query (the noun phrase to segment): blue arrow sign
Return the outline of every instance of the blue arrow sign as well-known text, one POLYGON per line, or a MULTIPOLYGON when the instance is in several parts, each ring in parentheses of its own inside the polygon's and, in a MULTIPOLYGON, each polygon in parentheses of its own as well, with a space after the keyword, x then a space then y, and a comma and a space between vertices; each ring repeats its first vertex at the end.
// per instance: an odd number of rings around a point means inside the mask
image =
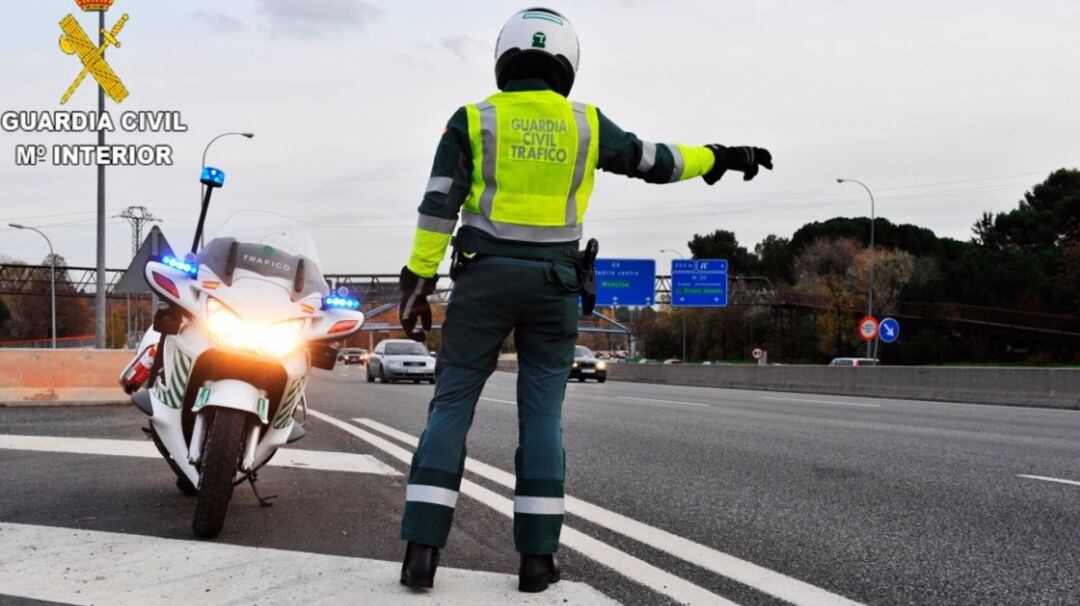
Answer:
POLYGON ((605 259, 596 259, 596 306, 651 306, 655 299, 655 273, 655 260, 605 259))
POLYGON ((726 307, 728 296, 728 261, 723 259, 673 259, 671 269, 671 306, 676 307, 726 307))
POLYGON ((898 321, 890 317, 881 320, 879 327, 879 336, 880 340, 886 343, 891 343, 898 340, 900 332, 900 327, 898 321))

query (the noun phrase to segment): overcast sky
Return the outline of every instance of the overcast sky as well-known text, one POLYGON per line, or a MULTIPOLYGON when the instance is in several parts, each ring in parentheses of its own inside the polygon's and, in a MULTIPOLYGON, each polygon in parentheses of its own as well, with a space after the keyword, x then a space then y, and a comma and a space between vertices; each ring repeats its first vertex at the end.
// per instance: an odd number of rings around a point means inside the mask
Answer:
MULTIPOLYGON (((787 236, 807 221, 868 214, 867 198, 858 186, 835 184, 837 175, 861 179, 876 190, 879 216, 929 227, 940 235, 966 239, 981 212, 1012 209, 1024 191, 1055 168, 1080 166, 1080 1, 696 1, 601 0, 550 3, 573 21, 581 39, 581 67, 572 97, 597 105, 617 124, 651 141, 758 145, 771 149, 777 167, 749 184, 730 174, 712 188, 697 180, 661 187, 601 173, 591 200, 585 235, 601 239, 602 257, 658 258, 663 273, 670 259, 659 248, 681 249, 694 234, 729 228, 749 248, 769 233, 787 236)), ((170 2, 118 0, 106 17, 108 27, 125 11, 131 17, 107 58, 131 93, 121 106, 106 102, 115 117, 123 110, 179 110, 190 130, 181 134, 115 133, 108 141, 171 144, 177 164, 161 168, 109 168, 106 206, 112 215, 129 205, 144 205, 164 220, 162 228, 176 247, 189 242, 197 215, 198 168, 204 144, 220 131, 254 130, 256 139, 226 138, 214 144, 208 163, 226 169, 229 179, 211 208, 211 226, 241 208, 264 208, 293 216, 313 232, 326 272, 396 272, 407 258, 419 203, 443 125, 457 107, 494 93, 492 48, 503 21, 522 5, 504 2, 363 2, 356 0, 259 0, 170 2)), ((13 165, 17 143, 93 143, 94 134, 0 134, 0 256, 38 262, 47 252, 39 236, 6 228, 12 220, 43 228, 72 265, 94 264, 95 169, 13 165)), ((59 19, 76 9, 72 0, 6 1, 9 20, 0 44, 0 110, 53 110, 81 66, 58 49, 59 19)), ((123 268, 131 256, 127 223, 109 220, 108 265, 123 268)), ((88 78, 64 109, 96 109, 94 83, 88 78)), ((76 15, 89 32, 95 27, 92 15, 76 15)))

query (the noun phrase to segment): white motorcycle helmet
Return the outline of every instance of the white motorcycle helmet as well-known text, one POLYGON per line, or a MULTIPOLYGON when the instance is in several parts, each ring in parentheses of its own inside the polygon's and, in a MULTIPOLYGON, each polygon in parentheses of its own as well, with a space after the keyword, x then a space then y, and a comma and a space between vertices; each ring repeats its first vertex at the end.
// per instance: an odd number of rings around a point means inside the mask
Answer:
POLYGON ((496 46, 495 55, 496 61, 495 70, 498 87, 502 89, 510 79, 522 77, 540 77, 548 80, 555 90, 564 96, 568 95, 574 81, 579 59, 579 43, 576 31, 568 19, 553 10, 545 8, 530 8, 514 14, 502 28, 496 46))

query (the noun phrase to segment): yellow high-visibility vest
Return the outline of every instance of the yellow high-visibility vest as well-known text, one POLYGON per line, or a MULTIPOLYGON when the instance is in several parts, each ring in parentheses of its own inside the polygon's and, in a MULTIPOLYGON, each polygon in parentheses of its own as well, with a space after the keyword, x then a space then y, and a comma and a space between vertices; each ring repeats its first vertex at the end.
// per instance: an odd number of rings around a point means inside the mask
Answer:
POLYGON ((473 160, 471 189, 462 209, 461 225, 475 227, 498 238, 531 242, 564 242, 581 239, 583 219, 593 187, 599 154, 599 121, 595 107, 570 101, 553 91, 498 92, 481 103, 466 106, 470 144, 473 160))

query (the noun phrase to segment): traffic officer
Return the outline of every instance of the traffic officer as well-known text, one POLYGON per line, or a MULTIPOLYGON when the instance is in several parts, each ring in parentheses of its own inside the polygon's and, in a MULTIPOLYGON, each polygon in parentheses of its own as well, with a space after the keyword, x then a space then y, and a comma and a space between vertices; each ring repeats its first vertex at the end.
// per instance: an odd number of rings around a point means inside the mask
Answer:
POLYGON ((568 18, 552 10, 537 7, 515 13, 502 29, 495 48, 495 74, 499 92, 478 103, 463 106, 452 115, 441 138, 419 213, 411 257, 401 273, 402 300, 399 311, 405 332, 420 340, 432 322, 427 297, 435 288, 437 272, 460 217, 461 225, 454 239, 453 286, 437 363, 437 383, 424 430, 410 468, 401 536, 408 543, 400 581, 409 587, 432 587, 441 548, 445 545, 458 499, 466 453, 465 442, 479 395, 496 366, 501 344, 512 333, 518 358, 517 399, 519 442, 515 458, 514 541, 520 555, 519 590, 538 593, 560 578, 555 558, 564 516, 564 452, 562 446, 561 407, 577 338, 578 294, 589 271, 578 248, 596 168, 653 183, 672 183, 701 176, 711 186, 728 170, 742 171, 744 180, 751 180, 762 166, 772 169, 770 152, 758 147, 691 146, 644 141, 615 125, 594 106, 567 100, 578 68, 579 40, 568 18))

